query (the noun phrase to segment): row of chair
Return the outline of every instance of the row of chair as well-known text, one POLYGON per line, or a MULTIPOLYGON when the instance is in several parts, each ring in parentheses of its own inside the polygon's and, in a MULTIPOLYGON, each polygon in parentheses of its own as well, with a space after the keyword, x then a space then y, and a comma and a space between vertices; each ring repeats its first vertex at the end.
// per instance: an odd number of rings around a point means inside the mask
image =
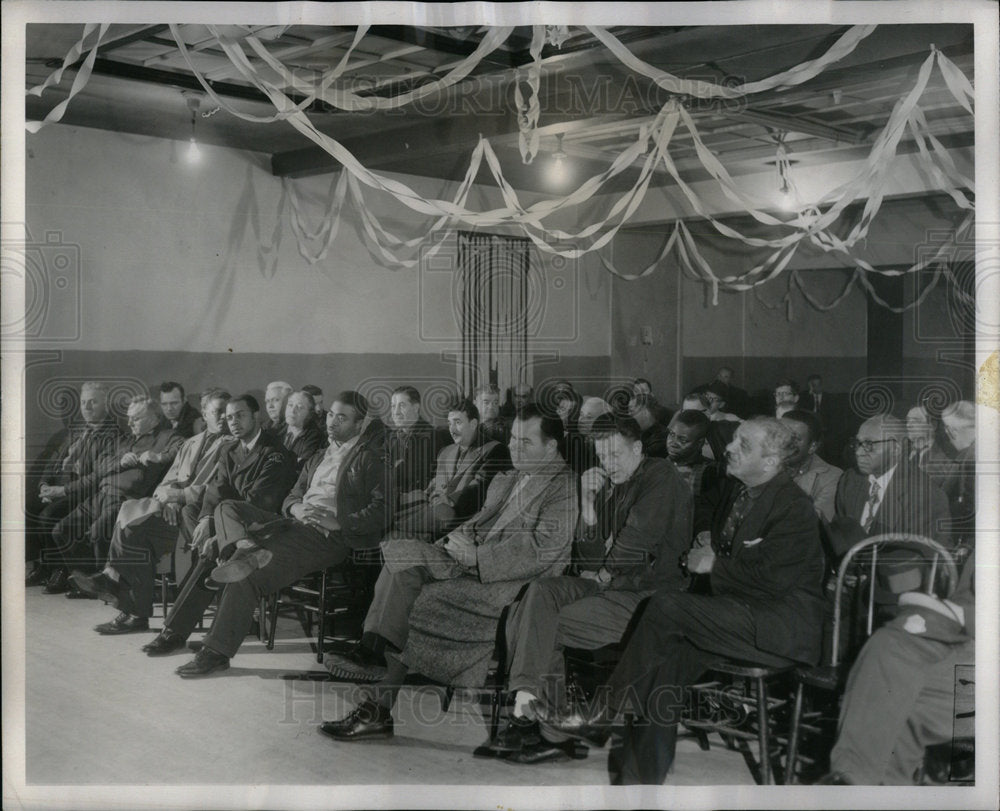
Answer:
MULTIPOLYGON (((709 748, 709 733, 718 734, 729 748, 741 749, 758 784, 795 783, 800 779, 800 762, 814 763, 800 752, 804 734, 821 732, 817 712, 806 712, 807 698, 816 693, 836 699, 845 682, 848 666, 842 653, 843 611, 850 583, 867 590, 864 638, 874 632, 876 617, 875 583, 877 566, 888 548, 901 548, 920 554, 926 562, 922 586, 926 593, 950 597, 958 581, 957 565, 951 553, 935 540, 915 535, 895 534, 867 538, 848 550, 837 571, 829 659, 817 667, 765 667, 749 662, 724 662, 714 667, 710 679, 693 686, 694 701, 714 709, 707 718, 695 713, 682 722, 705 750, 709 748), (748 745, 755 742, 757 751, 755 759, 748 745)), ((262 601, 259 617, 259 636, 269 650, 273 649, 279 613, 295 614, 308 637, 315 635, 316 661, 321 662, 330 643, 346 644, 352 637, 338 628, 338 620, 350 618, 347 629, 357 631, 369 603, 380 566, 380 549, 356 551, 353 557, 339 565, 311 575, 291 587, 262 601)), ((503 616, 499 622, 495 661, 482 692, 489 706, 489 732, 491 741, 498 733, 506 695, 504 677, 506 666, 503 633, 506 624, 503 616)), ((603 681, 617 654, 613 647, 596 652, 567 651, 567 672, 571 682, 591 681, 582 692, 603 681)), ((165 617, 170 594, 178 579, 175 561, 179 554, 164 555, 157 568, 165 617)), ((443 685, 442 710, 447 711, 455 691, 451 686, 443 685)))

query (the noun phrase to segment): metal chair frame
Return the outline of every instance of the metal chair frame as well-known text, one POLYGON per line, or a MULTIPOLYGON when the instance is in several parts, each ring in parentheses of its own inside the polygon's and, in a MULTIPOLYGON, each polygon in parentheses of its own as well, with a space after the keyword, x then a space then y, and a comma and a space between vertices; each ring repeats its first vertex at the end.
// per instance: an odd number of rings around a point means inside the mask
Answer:
MULTIPOLYGON (((958 583, 958 570, 952 555, 943 545, 927 537, 905 533, 888 533, 871 537, 858 542, 846 552, 838 568, 834 601, 833 631, 831 645, 830 665, 826 668, 796 668, 797 685, 791 720, 787 757, 786 782, 793 785, 796 781, 796 768, 799 755, 800 731, 802 724, 802 709, 805 683, 822 669, 825 683, 828 687, 832 677, 836 677, 831 689, 838 689, 843 664, 839 662, 839 643, 841 627, 841 612, 844 582, 851 564, 859 553, 870 548, 872 552, 869 569, 866 632, 869 637, 874 631, 875 580, 879 549, 888 545, 919 546, 926 547, 934 553, 925 589, 927 594, 933 594, 940 560, 948 580, 946 597, 950 596, 958 583)), ((817 678, 813 683, 820 684, 817 678)))

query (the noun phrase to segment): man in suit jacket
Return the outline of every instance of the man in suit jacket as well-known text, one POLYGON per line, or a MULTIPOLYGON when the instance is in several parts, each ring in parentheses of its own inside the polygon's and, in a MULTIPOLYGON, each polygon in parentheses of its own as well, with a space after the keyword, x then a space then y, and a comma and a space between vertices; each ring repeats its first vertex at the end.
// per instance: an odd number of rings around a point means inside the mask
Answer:
POLYGON ((712 523, 710 544, 695 545, 686 557, 689 571, 708 576, 710 594, 698 594, 662 588, 651 597, 592 717, 555 715, 551 721, 558 730, 578 735, 591 731, 596 722, 610 723, 621 713, 628 713, 621 749, 612 749, 608 766, 614 783, 662 784, 673 761, 684 690, 721 659, 736 658, 770 666, 817 662, 820 656, 823 558, 813 503, 789 477, 784 467, 795 447, 790 429, 778 419, 757 416, 741 424, 727 450, 729 484, 712 523))
POLYGON ((107 387, 102 381, 87 381, 81 387, 79 397, 79 420, 71 423, 59 447, 46 463, 37 481, 37 490, 26 499, 26 561, 37 560, 38 564, 26 580, 26 585, 45 585, 48 593, 62 593, 68 588, 68 570, 57 556, 47 555, 44 550, 55 546, 50 536, 55 525, 80 504, 89 500, 97 491, 104 460, 114 454, 121 438, 121 431, 114 417, 108 412, 107 387))
POLYGON ((420 394, 413 386, 400 386, 392 392, 390 408, 393 428, 387 439, 387 451, 391 490, 390 496, 393 513, 396 514, 423 499, 423 492, 432 479, 437 450, 437 443, 434 430, 420 415, 420 394))
POLYGON ((128 423, 133 435, 126 442, 123 438, 115 452, 102 458, 93 472, 99 482, 97 489, 56 524, 52 532, 50 554, 59 558, 66 567, 94 571, 105 558, 118 511, 125 500, 150 495, 176 454, 182 441, 163 417, 158 402, 144 395, 133 397, 128 409, 128 423))
POLYGON ((178 435, 185 439, 192 437, 196 431, 196 424, 199 418, 199 413, 187 402, 185 391, 182 385, 174 381, 165 381, 159 385, 159 401, 164 417, 178 435))
POLYGON ((278 439, 262 430, 260 420, 260 406, 252 395, 244 394, 229 401, 226 407, 226 420, 230 432, 238 441, 229 444, 221 454, 216 472, 199 500, 185 505, 181 511, 181 532, 195 554, 195 563, 181 585, 181 590, 160 634, 142 649, 150 655, 160 655, 182 647, 218 591, 206 587, 204 580, 218 556, 234 554, 237 537, 230 537, 226 530, 229 525, 226 521, 234 511, 245 510, 241 515, 247 520, 268 520, 275 517, 295 479, 294 460, 278 439))
POLYGON ((839 557, 853 545, 866 537, 887 533, 909 533, 921 535, 947 543, 946 528, 949 517, 947 497, 908 457, 906 427, 902 420, 890 415, 876 415, 863 423, 852 443, 857 466, 844 472, 837 488, 834 523, 830 535, 834 553, 839 557))
POLYGON ((574 551, 581 575, 546 578, 532 582, 511 613, 507 623, 506 637, 509 669, 508 689, 515 694, 513 715, 492 746, 495 751, 519 753, 518 760, 535 763, 560 753, 560 749, 545 744, 531 704, 539 700, 551 708, 564 704, 563 646, 592 650, 620 642, 638 604, 658 589, 682 590, 687 584, 679 563, 692 539, 692 492, 671 461, 645 456, 639 424, 632 418, 603 415, 595 421, 592 431, 601 465, 584 472, 581 483, 581 514, 574 551))
MULTIPOLYGON (((917 460, 910 459, 905 422, 891 415, 876 415, 863 422, 851 444, 855 455, 855 467, 845 471, 839 482, 836 496, 834 520, 827 529, 831 555, 836 562, 855 544, 865 538, 888 533, 916 534, 934 539, 946 545, 950 545, 948 501, 943 492, 919 467, 917 460)), ((880 554, 876 576, 874 596, 880 621, 894 614, 899 594, 920 587, 925 559, 920 549, 895 548, 880 554)), ((856 626, 849 625, 850 632, 840 635, 844 652, 852 648, 861 635, 856 626)), ((831 591, 827 599, 832 609, 833 596, 831 591)), ((850 610, 845 600, 842 610, 850 610)))
POLYGON ((510 468, 510 457, 506 446, 494 440, 486 440, 481 429, 478 408, 467 399, 454 404, 448 412, 449 431, 454 443, 445 447, 438 455, 434 477, 424 492, 424 500, 412 504, 396 517, 391 533, 393 537, 433 540, 445 534, 476 513, 481 507, 489 485, 494 475, 510 468))
POLYGON ((235 438, 223 432, 225 408, 231 397, 228 392, 213 388, 202 396, 202 416, 207 429, 182 443, 173 463, 151 497, 126 500, 119 511, 112 536, 108 561, 103 571, 91 576, 76 571, 70 578, 83 593, 100 597, 120 610, 119 618, 95 628, 102 635, 128 633, 148 629, 148 618, 152 616, 155 569, 160 558, 175 548, 179 537, 181 509, 186 505, 199 505, 208 482, 214 477, 222 453, 235 438))
POLYGON ((369 696, 348 717, 321 725, 322 732, 341 741, 392 736, 392 705, 409 668, 440 682, 461 686, 480 686, 485 678, 501 611, 531 579, 560 574, 568 562, 573 530, 578 516, 576 486, 558 451, 562 423, 532 406, 522 409, 513 424, 510 448, 514 470, 495 476, 481 511, 433 545, 407 538, 382 543, 386 562, 378 580, 361 643, 348 657, 332 657, 329 667, 333 673, 367 681, 375 672, 382 677, 369 696), (374 667, 380 647, 389 669, 374 667))
POLYGON ((817 455, 823 439, 821 422, 814 414, 803 410, 793 409, 781 417, 795 434, 797 450, 794 456, 788 461, 788 470, 793 479, 812 499, 818 513, 825 521, 831 521, 834 517, 837 486, 843 471, 839 468, 829 464, 817 455))
POLYGON ((213 580, 226 584, 212 626, 195 658, 175 671, 184 678, 201 677, 227 668, 250 629, 254 611, 263 597, 288 586, 310 573, 341 563, 356 549, 372 548, 379 542, 386 525, 383 432, 381 422, 374 421, 362 432, 368 410, 367 400, 355 391, 345 391, 336 396, 326 417, 330 447, 317 453, 309 460, 281 507, 282 516, 264 515, 256 508, 239 502, 225 502, 217 513, 218 535, 238 544, 237 552, 212 572, 213 580))

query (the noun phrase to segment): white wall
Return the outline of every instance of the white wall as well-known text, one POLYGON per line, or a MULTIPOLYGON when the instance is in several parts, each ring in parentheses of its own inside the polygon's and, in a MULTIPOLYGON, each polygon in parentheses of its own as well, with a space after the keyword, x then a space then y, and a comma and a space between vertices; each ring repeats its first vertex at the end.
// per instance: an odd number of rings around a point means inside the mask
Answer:
MULTIPOLYGON (((204 145, 198 165, 185 163, 181 142, 52 124, 28 139, 26 212, 30 232, 36 240, 49 231, 61 232, 64 241, 79 244, 82 260, 82 338, 73 348, 92 351, 135 350, 182 350, 202 352, 387 353, 438 353, 442 343, 422 340, 421 334, 447 338, 457 333, 451 302, 439 296, 422 294, 418 269, 394 271, 378 265, 362 243, 353 214, 344 220, 328 258, 313 266, 300 256, 289 221, 289 205, 280 210, 282 182, 270 174, 265 156, 204 145)), ((608 356, 607 287, 567 299, 562 287, 550 290, 544 335, 559 338, 537 346, 571 355, 608 356)), ((406 238, 420 234, 430 221, 373 192, 369 204, 406 238)), ((295 181, 310 204, 310 226, 316 229, 331 176, 295 181)), ((545 258, 539 261, 546 278, 562 273, 580 288, 584 265, 545 258)), ((431 179, 399 177, 425 195, 451 197, 453 187, 431 179)), ((500 204, 493 191, 476 187, 469 205, 486 207, 500 204)), ((455 253, 444 250, 435 261, 435 269, 454 267, 455 253)))

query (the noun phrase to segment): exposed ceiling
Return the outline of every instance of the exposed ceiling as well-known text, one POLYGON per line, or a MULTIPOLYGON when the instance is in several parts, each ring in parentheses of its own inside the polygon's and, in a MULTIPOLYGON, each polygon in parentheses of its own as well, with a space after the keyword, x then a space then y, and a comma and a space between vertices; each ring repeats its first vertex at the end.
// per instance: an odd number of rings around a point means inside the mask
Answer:
MULTIPOLYGON (((742 103, 687 101, 707 145, 733 175, 758 172, 775 161, 775 135, 782 132, 794 163, 820 165, 863 157, 897 101, 910 88, 933 42, 972 80, 973 37, 971 25, 881 25, 848 56, 808 82, 790 89, 755 94, 742 103)), ((513 187, 542 193, 548 190, 538 164, 525 166, 519 154, 513 83, 530 61, 531 28, 520 28, 457 86, 410 106, 385 112, 343 112, 316 103, 307 111, 312 122, 373 170, 461 180, 480 135, 489 138, 513 187)), ((542 152, 552 154, 560 144, 581 178, 607 168, 669 97, 650 81, 631 72, 584 28, 569 28, 570 37, 559 49, 548 44, 543 51, 539 125, 542 152)), ((106 34, 89 84, 69 105, 63 123, 182 140, 192 137, 188 95, 205 96, 166 25, 112 25, 106 34)), ((617 27, 609 29, 640 59, 682 77, 714 81, 757 81, 821 55, 843 34, 847 27, 816 25, 617 27)), ((487 29, 481 27, 431 28, 373 26, 354 52, 341 83, 358 92, 389 97, 436 79, 475 49, 487 29)), ((285 122, 252 125, 222 110, 205 117, 215 104, 202 97, 196 127, 199 142, 268 154, 274 174, 299 177, 336 171, 340 164, 285 122)), ((249 27, 288 68, 312 73, 338 64, 356 31, 350 27, 255 26, 249 27)), ((198 69, 211 80, 214 91, 249 114, 272 115, 275 108, 241 77, 204 25, 179 26, 198 69)), ((933 132, 947 148, 972 145, 973 123, 935 71, 921 104, 933 132)), ((81 25, 31 24, 27 28, 27 87, 43 82, 82 34, 81 25)), ((686 180, 704 177, 689 135, 678 129, 670 151, 686 180)), ((66 97, 73 73, 67 73, 60 86, 27 98, 26 118, 39 119, 66 97)), ((618 188, 632 185, 635 174, 618 178, 618 188)), ((672 182, 664 171, 653 183, 672 182)), ((900 151, 913 148, 905 138, 900 151)))

